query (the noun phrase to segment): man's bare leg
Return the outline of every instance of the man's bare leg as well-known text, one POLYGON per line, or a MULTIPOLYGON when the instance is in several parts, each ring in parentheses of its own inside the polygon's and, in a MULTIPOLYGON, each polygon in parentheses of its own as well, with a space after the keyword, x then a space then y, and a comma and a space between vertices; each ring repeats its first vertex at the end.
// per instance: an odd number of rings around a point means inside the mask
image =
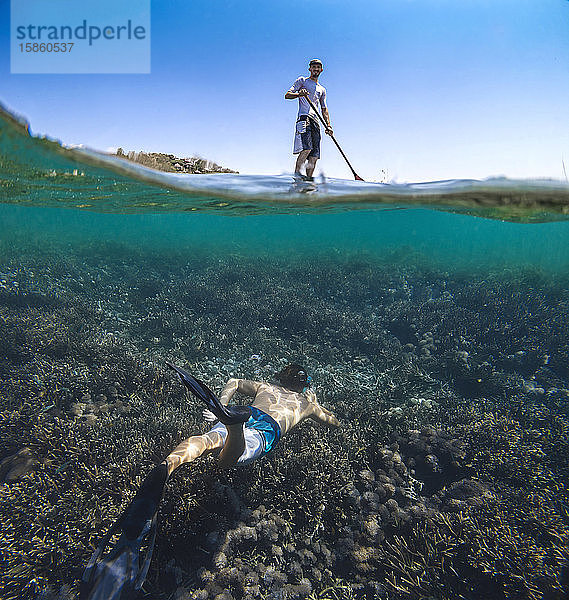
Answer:
POLYGON ((193 436, 183 441, 169 454, 167 458, 158 465, 147 475, 125 513, 128 517, 125 521, 126 528, 131 530, 127 535, 136 537, 147 519, 151 518, 158 508, 167 481, 174 470, 183 464, 194 461, 202 455, 224 445, 223 438, 218 432, 211 431, 201 435, 193 436))
POLYGON ((306 150, 302 150, 298 155, 295 167, 295 173, 300 173, 302 168, 308 157, 311 151, 310 149, 306 150))
POLYGON ((222 448, 224 444, 222 436, 217 431, 211 431, 202 435, 192 436, 181 442, 168 456, 163 462, 168 466, 168 478, 174 470, 186 463, 192 462, 201 456, 218 448, 222 448))
POLYGON ((314 157, 310 157, 308 160, 306 168, 306 173, 307 177, 312 177, 313 175, 318 158, 314 157))
POLYGON ((181 465, 192 462, 202 455, 210 452, 218 448, 222 448, 219 458, 219 465, 223 468, 229 467, 235 465, 245 449, 245 445, 243 429, 243 423, 226 426, 228 433, 224 444, 223 437, 216 431, 211 431, 205 434, 188 438, 179 444, 164 461, 168 467, 168 476, 181 465))
MULTIPOLYGON (((122 586, 127 585, 127 590, 137 590, 142 585, 151 557, 156 533, 158 509, 168 480, 173 471, 183 464, 191 462, 208 452, 221 447, 220 462, 222 466, 230 466, 236 463, 245 448, 243 427, 250 414, 245 407, 225 408, 207 386, 184 371, 173 366, 184 382, 196 396, 205 401, 212 410, 220 413, 217 418, 225 418, 228 434, 226 438, 217 431, 210 431, 202 435, 193 436, 180 443, 159 465, 155 466, 145 478, 134 497, 93 554, 83 574, 81 586, 81 598, 92 597, 93 587, 101 585, 103 590, 109 591, 109 581, 114 586, 118 583, 122 586), (114 532, 121 535, 108 554, 103 554, 114 532), (125 552, 128 560, 121 563, 117 571, 119 561, 116 557, 125 552), (139 554, 146 540, 147 544, 144 554, 139 554)), ((122 587, 112 587, 120 591, 122 587)), ((101 590, 96 590, 98 598, 101 590)))
POLYGON ((225 443, 219 457, 219 465, 223 468, 234 466, 237 462, 239 458, 243 453, 245 449, 244 428, 244 424, 235 424, 226 426, 228 433, 225 443))
MULTIPOLYGON (((123 528, 129 539, 136 539, 142 530, 145 522, 153 517, 157 511, 167 482, 173 471, 182 465, 193 461, 207 453, 224 446, 223 436, 215 431, 210 431, 202 435, 192 436, 182 442, 158 465, 147 475, 134 498, 126 509, 123 528)), ((230 466, 229 462, 234 454, 230 454, 224 462, 224 466, 230 466)), ((244 448, 243 434, 241 430, 241 438, 243 442, 242 453, 244 448)), ((237 437, 237 443, 239 436, 234 433, 233 438, 237 437)), ((236 451, 234 442, 232 448, 236 451)))

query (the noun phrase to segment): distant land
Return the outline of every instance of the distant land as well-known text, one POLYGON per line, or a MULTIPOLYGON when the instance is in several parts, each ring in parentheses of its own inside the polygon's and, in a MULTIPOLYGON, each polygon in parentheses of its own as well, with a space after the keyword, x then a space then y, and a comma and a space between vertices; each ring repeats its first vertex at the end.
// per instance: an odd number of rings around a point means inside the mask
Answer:
POLYGON ((167 172, 198 174, 223 173, 237 173, 239 172, 221 166, 212 161, 207 160, 199 157, 181 158, 175 156, 171 154, 138 152, 130 151, 126 154, 122 148, 118 148, 115 155, 120 158, 128 160, 156 170, 167 172))

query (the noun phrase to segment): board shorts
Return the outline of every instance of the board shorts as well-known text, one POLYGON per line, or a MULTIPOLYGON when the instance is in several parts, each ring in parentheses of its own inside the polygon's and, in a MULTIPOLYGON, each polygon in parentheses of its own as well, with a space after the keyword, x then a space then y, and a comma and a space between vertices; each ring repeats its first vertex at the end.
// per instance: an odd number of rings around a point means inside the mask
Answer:
MULTIPOLYGON (((244 423, 244 432, 245 448, 243 453, 238 459, 237 464, 241 465, 250 463, 272 451, 279 440, 281 436, 281 429, 278 423, 274 419, 264 412, 254 407, 251 407, 251 415, 248 420, 244 423)), ((210 430, 219 433, 225 442, 228 434, 226 426, 219 422, 210 430)))
POLYGON ((320 128, 317 122, 307 115, 302 115, 297 119, 295 130, 293 154, 297 154, 304 150, 312 150, 307 157, 320 158, 320 141, 321 139, 320 128))

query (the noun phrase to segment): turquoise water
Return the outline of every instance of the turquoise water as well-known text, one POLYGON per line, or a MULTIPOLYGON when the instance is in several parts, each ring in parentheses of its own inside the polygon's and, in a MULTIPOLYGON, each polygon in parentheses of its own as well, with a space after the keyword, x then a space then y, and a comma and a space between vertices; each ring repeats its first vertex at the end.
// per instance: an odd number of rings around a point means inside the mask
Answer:
POLYGON ((395 211, 355 211, 336 214, 309 214, 235 217, 210 214, 126 215, 104 215, 64 209, 28 208, 5 205, 0 207, 5 239, 42 244, 44 239, 71 244, 84 242, 121 241, 131 246, 157 250, 202 248, 256 255, 286 255, 292 251, 301 254, 320 253, 365 252, 380 258, 387 252, 412 253, 443 268, 486 268, 535 267, 553 273, 565 274, 569 266, 569 222, 540 223, 531 225, 496 221, 417 208, 395 211))
POLYGON ((182 440, 207 429, 198 406, 164 367, 167 360, 186 367, 218 392, 230 377, 267 381, 289 361, 300 361, 312 375, 316 396, 342 423, 337 431, 304 422, 284 438, 273 455, 243 469, 220 470, 210 455, 174 472, 161 504, 156 548, 142 596, 149 598, 275 599, 552 598, 561 600, 568 591, 569 529, 569 255, 568 186, 561 182, 459 181, 404 185, 321 180, 315 190, 298 190, 290 176, 185 176, 157 173, 91 151, 73 150, 29 136, 22 123, 3 111, 0 115, 0 478, 0 551, 7 565, 0 577, 2 598, 75 598, 81 572, 93 550, 132 499, 145 476, 182 440))

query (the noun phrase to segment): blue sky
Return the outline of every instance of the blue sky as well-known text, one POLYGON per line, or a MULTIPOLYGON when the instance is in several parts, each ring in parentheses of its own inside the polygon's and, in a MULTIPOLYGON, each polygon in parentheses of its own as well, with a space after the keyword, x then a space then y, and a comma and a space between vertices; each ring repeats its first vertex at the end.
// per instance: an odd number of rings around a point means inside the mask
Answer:
MULTIPOLYGON (((369 180, 380 180, 384 169, 389 178, 400 182, 497 176, 564 179, 562 160, 569 170, 569 3, 565 0, 275 0, 268 2, 248 0, 173 0, 152 2, 150 75, 10 75, 9 40, 9 1, 1 0, 0 102, 29 119, 34 133, 47 134, 69 144, 82 144, 102 150, 120 146, 127 150, 159 151, 184 156, 198 154, 244 173, 275 174, 293 171, 292 136, 297 101, 284 101, 284 94, 297 76, 307 74, 307 61, 314 56, 323 59, 325 69, 319 81, 327 88, 329 110, 337 138, 360 175, 369 180)), ((352 178, 331 140, 323 139, 322 159, 316 168, 329 176, 352 178)))

